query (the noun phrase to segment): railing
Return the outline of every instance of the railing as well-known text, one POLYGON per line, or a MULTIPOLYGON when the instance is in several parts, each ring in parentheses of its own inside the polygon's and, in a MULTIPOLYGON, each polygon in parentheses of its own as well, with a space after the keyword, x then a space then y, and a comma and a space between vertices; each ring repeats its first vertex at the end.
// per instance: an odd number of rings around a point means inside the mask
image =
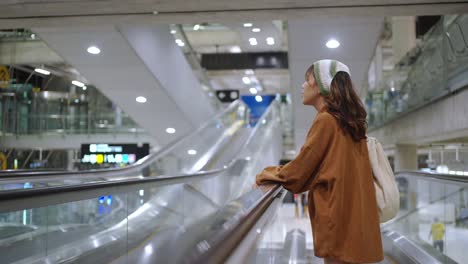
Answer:
POLYGON ((79 134, 144 134, 144 130, 137 125, 128 115, 124 114, 117 115, 114 113, 102 113, 94 115, 90 114, 36 114, 20 115, 13 112, 9 114, 5 113, 1 116, 3 123, 0 127, 0 131, 5 135, 56 135, 79 134))
POLYGON ((371 92, 366 100, 370 129, 374 129, 396 119, 402 115, 415 110, 425 105, 452 93, 457 90, 466 87, 468 83, 466 76, 468 69, 468 15, 458 15, 456 16, 444 16, 424 37, 421 45, 415 48, 419 55, 414 62, 407 68, 396 69, 389 78, 383 81, 381 85, 371 92))
POLYGON ((440 263, 465 263, 468 256, 466 249, 468 248, 468 241, 467 237, 468 231, 468 188, 468 178, 461 176, 408 171, 397 173, 397 181, 399 186, 401 199, 401 209, 399 215, 393 220, 383 225, 383 229, 387 232, 397 232, 405 236, 412 244, 424 249, 427 255, 433 256, 440 263))

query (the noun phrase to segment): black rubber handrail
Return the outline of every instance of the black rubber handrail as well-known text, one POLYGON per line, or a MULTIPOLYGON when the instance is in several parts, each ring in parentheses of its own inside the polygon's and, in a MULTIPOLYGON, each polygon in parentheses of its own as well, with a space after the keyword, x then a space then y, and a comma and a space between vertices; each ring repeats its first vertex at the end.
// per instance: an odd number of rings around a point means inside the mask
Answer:
POLYGON ((207 225, 203 228, 203 232, 199 234, 194 241, 189 241, 189 248, 181 248, 183 257, 180 263, 223 263, 239 245, 268 208, 272 205, 273 201, 277 198, 283 189, 280 185, 271 185, 269 186, 262 186, 246 193, 237 199, 232 201, 222 208, 213 214, 205 217, 202 222, 207 225))
POLYGON ((137 171, 145 167, 149 164, 160 158, 172 150, 187 139, 193 136, 200 131, 205 128, 214 120, 231 111, 241 103, 242 101, 236 100, 225 109, 200 126, 194 131, 190 132, 166 145, 162 149, 139 160, 135 163, 126 167, 120 168, 113 168, 94 170, 72 171, 58 171, 54 170, 46 171, 38 171, 20 172, 18 173, 14 171, 0 171, 0 179, 4 178, 19 177, 53 176, 57 176, 82 175, 82 174, 93 175, 100 177, 114 175, 118 172, 132 172, 137 171))

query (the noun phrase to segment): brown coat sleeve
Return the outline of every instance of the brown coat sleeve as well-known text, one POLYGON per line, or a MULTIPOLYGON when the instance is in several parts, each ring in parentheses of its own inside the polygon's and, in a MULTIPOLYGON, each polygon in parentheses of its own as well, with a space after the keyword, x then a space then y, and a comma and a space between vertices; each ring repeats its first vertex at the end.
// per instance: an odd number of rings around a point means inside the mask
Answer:
POLYGON ((261 173, 256 176, 256 181, 257 185, 272 183, 278 183, 284 186, 285 188, 294 193, 300 193, 309 190, 313 179, 316 174, 331 141, 335 130, 332 125, 330 118, 334 118, 328 114, 319 114, 313 124, 309 132, 305 143, 300 152, 295 159, 283 166, 276 166, 266 167, 261 173))

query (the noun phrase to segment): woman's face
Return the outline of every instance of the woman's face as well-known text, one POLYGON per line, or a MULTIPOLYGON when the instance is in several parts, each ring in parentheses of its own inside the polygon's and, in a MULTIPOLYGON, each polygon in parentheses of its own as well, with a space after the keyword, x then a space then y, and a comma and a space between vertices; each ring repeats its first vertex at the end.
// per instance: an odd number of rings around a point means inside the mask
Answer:
POLYGON ((306 105, 314 105, 314 104, 320 96, 318 86, 314 77, 312 73, 308 73, 310 74, 306 74, 306 79, 303 85, 302 86, 302 96, 303 104, 306 105))

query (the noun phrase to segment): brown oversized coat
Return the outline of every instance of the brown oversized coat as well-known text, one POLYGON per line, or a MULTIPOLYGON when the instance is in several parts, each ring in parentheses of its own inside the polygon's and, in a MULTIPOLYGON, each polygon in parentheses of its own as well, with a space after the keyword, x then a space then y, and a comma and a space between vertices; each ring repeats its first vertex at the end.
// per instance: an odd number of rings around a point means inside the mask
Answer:
POLYGON ((294 194, 309 191, 308 195, 310 218, 312 225, 315 255, 324 258, 331 258, 353 263, 369 263, 381 261, 383 256, 379 219, 372 173, 368 153, 366 139, 355 143, 350 135, 340 128, 338 120, 326 111, 320 111, 308 133, 306 141, 300 152, 295 159, 283 166, 266 167, 258 176, 255 182, 259 185, 269 183, 279 183, 294 194))

